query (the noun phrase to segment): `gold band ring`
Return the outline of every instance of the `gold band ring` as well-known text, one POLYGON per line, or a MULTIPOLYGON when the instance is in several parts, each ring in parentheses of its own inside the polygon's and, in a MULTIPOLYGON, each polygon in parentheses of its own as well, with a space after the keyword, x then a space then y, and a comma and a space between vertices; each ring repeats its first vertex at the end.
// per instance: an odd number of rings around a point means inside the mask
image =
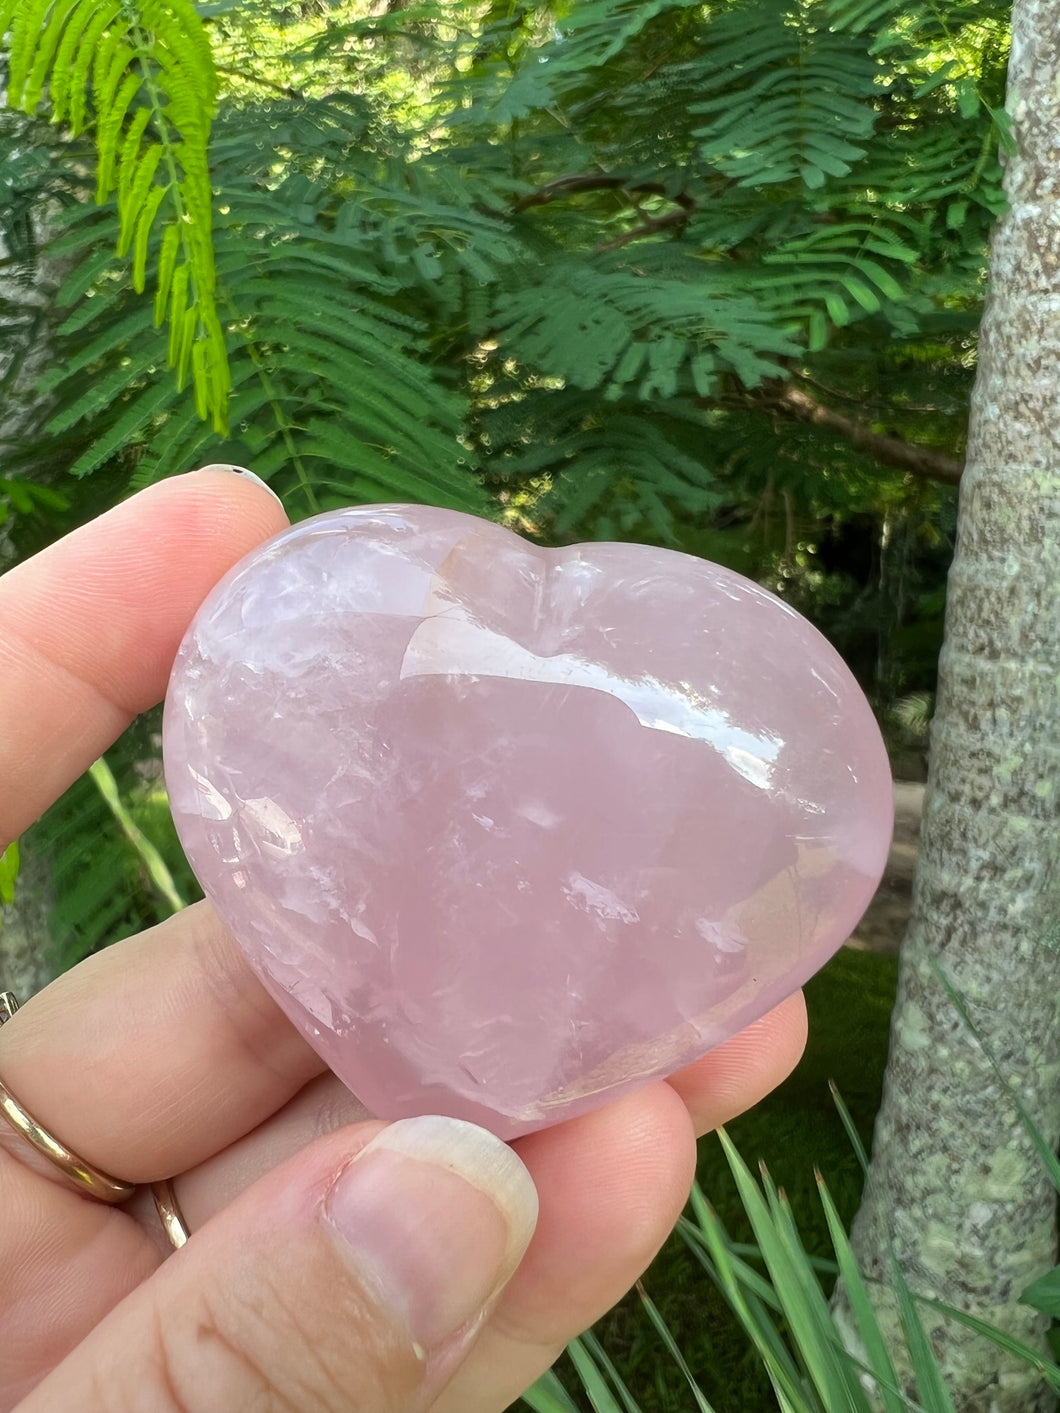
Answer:
MULTIPOLYGON (((135 1190, 134 1185, 109 1176, 73 1153, 46 1130, 27 1112, 11 1092, 0 1081, 0 1112, 14 1130, 24 1138, 43 1156, 82 1194, 107 1204, 118 1204, 127 1200, 135 1190)), ((18 1002, 11 992, 0 992, 0 1026, 9 1020, 18 1008, 18 1002)))
POLYGON ((168 1179, 151 1184, 151 1190, 157 1211, 169 1240, 174 1249, 179 1249, 188 1242, 190 1235, 174 1189, 172 1180, 168 1179))

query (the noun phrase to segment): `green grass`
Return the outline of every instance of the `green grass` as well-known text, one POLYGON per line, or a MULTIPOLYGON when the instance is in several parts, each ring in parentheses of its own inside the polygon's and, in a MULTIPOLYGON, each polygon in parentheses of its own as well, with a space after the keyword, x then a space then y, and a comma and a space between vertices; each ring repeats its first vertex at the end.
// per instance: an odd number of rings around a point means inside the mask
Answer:
POLYGON ((141 717, 113 750, 67 790, 25 837, 26 853, 48 859, 53 900, 49 918, 50 962, 56 973, 71 967, 89 953, 162 922, 180 905, 202 896, 179 843, 156 761, 160 713, 154 712, 141 717))
MULTIPOLYGON (((848 1227, 860 1199, 862 1173, 829 1092, 829 1080, 836 1082, 864 1143, 869 1144, 882 1087, 897 974, 897 959, 844 949, 805 987, 811 1033, 804 1059, 789 1080, 753 1110, 730 1123, 728 1133, 751 1168, 763 1159, 777 1185, 785 1190, 809 1255, 835 1259, 813 1171, 822 1171, 843 1224, 848 1227)), ((645 1287, 671 1331, 700 1388, 719 1413, 766 1413, 777 1406, 761 1364, 724 1300, 692 1258, 682 1239, 674 1236, 643 1278, 645 1287)), ((643 1413, 689 1413, 695 1406, 687 1383, 646 1316, 635 1293, 595 1326, 595 1333, 622 1374, 643 1413)), ((718 1140, 712 1135, 701 1142, 697 1176, 700 1186, 735 1242, 753 1242, 751 1228, 718 1140)), ((576 1374, 566 1359, 556 1368, 577 1409, 590 1409, 576 1374)))

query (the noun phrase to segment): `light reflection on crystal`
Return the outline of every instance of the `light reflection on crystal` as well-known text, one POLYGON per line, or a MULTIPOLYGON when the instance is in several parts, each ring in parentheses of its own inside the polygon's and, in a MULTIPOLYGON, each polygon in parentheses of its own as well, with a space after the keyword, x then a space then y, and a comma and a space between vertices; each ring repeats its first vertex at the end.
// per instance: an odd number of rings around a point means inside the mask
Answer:
POLYGON ((598 690, 626 704, 645 728, 665 731, 709 744, 721 754, 737 772, 759 788, 769 788, 772 765, 784 742, 767 734, 757 736, 736 726, 723 710, 685 683, 676 684, 679 690, 649 675, 636 679, 621 678, 600 663, 569 654, 538 655, 471 620, 446 612, 425 620, 413 634, 401 663, 401 679, 425 675, 507 678, 598 690))

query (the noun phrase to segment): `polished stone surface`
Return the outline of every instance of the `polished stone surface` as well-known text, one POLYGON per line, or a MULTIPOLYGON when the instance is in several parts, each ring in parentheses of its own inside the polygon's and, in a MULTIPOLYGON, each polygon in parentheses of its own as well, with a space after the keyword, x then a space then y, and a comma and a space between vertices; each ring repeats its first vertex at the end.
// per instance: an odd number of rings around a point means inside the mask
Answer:
POLYGON ((872 713, 849 671, 820 634, 784 603, 740 576, 696 558, 625 543, 541 550, 496 525, 441 509, 384 505, 329 513, 285 531, 235 568, 205 602, 180 649, 167 700, 164 731, 167 778, 176 825, 198 878, 265 983, 327 1062, 375 1113, 388 1118, 435 1111, 474 1120, 509 1138, 578 1113, 693 1060, 778 1003, 819 967, 850 933, 874 891, 886 858, 892 817, 889 765, 872 713))

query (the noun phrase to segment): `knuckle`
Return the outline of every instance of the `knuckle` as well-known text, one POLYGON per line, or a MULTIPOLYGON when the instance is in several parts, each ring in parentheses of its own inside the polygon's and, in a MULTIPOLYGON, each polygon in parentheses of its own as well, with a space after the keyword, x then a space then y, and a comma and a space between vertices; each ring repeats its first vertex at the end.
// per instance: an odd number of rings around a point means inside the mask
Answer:
POLYGON ((148 1387, 159 1413, 194 1413, 184 1396, 182 1370, 183 1360, 177 1356, 170 1326, 157 1305, 151 1305, 149 1334, 143 1354, 146 1365, 141 1382, 148 1387))
POLYGON ((241 1306, 241 1318, 258 1322, 254 1338, 265 1340, 264 1349, 282 1349, 282 1398, 276 1408, 293 1413, 409 1413, 418 1403, 424 1368, 408 1338, 397 1330, 336 1261, 331 1242, 321 1233, 301 1251, 302 1261, 278 1262, 270 1269, 264 1301, 270 1316, 263 1322, 259 1300, 241 1306))
POLYGON ((184 1328, 182 1368, 169 1361, 168 1386, 178 1395, 164 1413, 216 1413, 219 1408, 261 1413, 407 1413, 418 1376, 406 1381, 407 1364, 394 1347, 392 1334, 366 1309, 358 1292, 344 1294, 334 1275, 311 1258, 303 1265, 299 1261, 255 1264, 251 1271, 230 1270, 228 1282, 196 1296, 196 1308, 184 1328))
POLYGON ((365 1300, 363 1292, 352 1288, 329 1261, 325 1268, 314 1262, 301 1281, 291 1272, 276 1272, 269 1294, 274 1318, 268 1338, 282 1340, 285 1351, 285 1392, 294 1413, 407 1413, 412 1408, 422 1372, 410 1348, 365 1300))
POLYGON ((427 1366, 423 1355, 336 1262, 322 1233, 319 1244, 300 1242, 262 1262, 259 1253, 236 1253, 217 1277, 184 1289, 176 1304, 159 1292, 152 1301, 136 1354, 99 1406, 113 1413, 220 1413, 408 1413, 421 1407, 427 1366))
POLYGON ((339 1129, 370 1117, 364 1107, 344 1086, 327 1083, 319 1087, 319 1102, 313 1113, 313 1137, 324 1137, 339 1129))
POLYGON ((242 1317, 237 1304, 226 1297, 219 1301, 206 1291, 197 1291, 189 1305, 180 1314, 153 1305, 145 1375, 151 1391, 151 1413, 212 1413, 221 1408, 257 1413, 303 1413, 274 1386, 269 1370, 257 1355, 263 1340, 248 1337, 253 1327, 242 1317))

